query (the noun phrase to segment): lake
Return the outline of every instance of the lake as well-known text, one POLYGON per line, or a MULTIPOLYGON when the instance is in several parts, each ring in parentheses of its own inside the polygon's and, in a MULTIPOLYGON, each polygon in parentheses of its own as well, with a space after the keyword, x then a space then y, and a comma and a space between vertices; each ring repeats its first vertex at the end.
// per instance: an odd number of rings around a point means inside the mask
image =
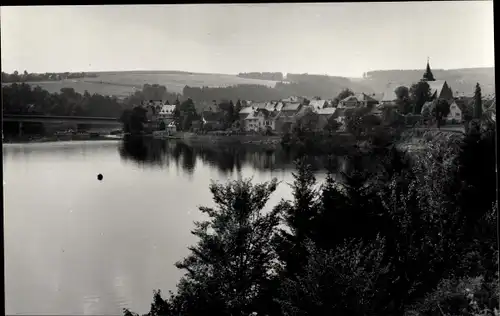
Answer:
MULTIPOLYGON (((4 173, 4 229, 6 314, 119 315, 125 307, 142 314, 148 312, 154 289, 173 290, 182 273, 173 264, 188 254, 188 246, 197 241, 190 233, 193 221, 202 219, 197 207, 201 205, 212 205, 211 195, 208 189, 211 179, 218 181, 251 177, 256 182, 268 181, 273 177, 283 180, 267 205, 273 206, 282 198, 290 198, 293 166, 290 155, 282 152, 266 152, 241 148, 193 148, 181 143, 160 141, 135 140, 126 142, 104 141, 9 144, 3 145, 4 173), (103 174, 103 181, 98 181, 97 174, 103 174)), ((325 173, 320 171, 317 179, 324 179, 325 173)), ((321 170, 321 163, 314 162, 315 168, 321 170)))

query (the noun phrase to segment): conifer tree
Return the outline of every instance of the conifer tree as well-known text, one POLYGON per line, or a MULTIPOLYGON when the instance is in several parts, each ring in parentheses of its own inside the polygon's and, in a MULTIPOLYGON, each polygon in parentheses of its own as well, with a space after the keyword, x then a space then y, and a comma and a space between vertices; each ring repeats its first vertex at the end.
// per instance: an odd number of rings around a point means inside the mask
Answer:
POLYGON ((182 310, 180 314, 187 315, 208 315, 210 311, 218 315, 249 315, 259 308, 261 293, 271 279, 270 274, 276 255, 269 240, 273 239, 276 227, 279 223, 278 208, 264 214, 263 209, 271 195, 275 190, 278 184, 276 179, 254 186, 250 179, 231 182, 225 185, 213 183, 210 187, 216 208, 200 207, 200 211, 209 216, 209 220, 194 223, 196 227, 191 233, 199 238, 199 242, 194 246, 190 247, 191 254, 175 265, 180 269, 186 270, 187 274, 182 280, 179 286, 179 295, 188 295, 188 300, 200 302, 195 305, 190 304, 189 310, 182 310))

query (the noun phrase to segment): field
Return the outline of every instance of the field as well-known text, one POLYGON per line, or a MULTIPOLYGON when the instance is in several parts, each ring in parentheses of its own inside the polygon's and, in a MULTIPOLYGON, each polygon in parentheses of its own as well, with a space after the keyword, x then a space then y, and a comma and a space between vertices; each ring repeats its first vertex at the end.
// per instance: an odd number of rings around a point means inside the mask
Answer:
POLYGON ((76 92, 83 93, 86 89, 90 94, 97 93, 104 95, 113 95, 119 97, 125 97, 137 90, 140 90, 144 84, 158 84, 166 86, 169 92, 182 93, 183 88, 187 85, 194 87, 200 87, 204 86, 213 87, 220 87, 241 84, 258 84, 273 87, 276 82, 272 81, 242 78, 235 75, 215 74, 200 74, 178 73, 154 72, 102 72, 95 78, 90 78, 70 79, 59 81, 34 82, 29 84, 37 85, 50 92, 59 92, 61 88, 69 87, 74 88, 76 92))

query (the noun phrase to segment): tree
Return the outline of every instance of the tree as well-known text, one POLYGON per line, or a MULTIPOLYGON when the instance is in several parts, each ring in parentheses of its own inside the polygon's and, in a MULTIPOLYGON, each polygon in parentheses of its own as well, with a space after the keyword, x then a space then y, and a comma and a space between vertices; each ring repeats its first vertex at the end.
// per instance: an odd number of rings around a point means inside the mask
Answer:
POLYGON ((161 121, 159 125, 159 129, 161 130, 165 130, 166 128, 165 122, 163 121, 161 121))
POLYGON ((483 110, 482 105, 482 99, 481 88, 479 84, 480 83, 477 83, 475 88, 474 99, 474 118, 477 119, 481 119, 482 117, 483 110))
POLYGON ((144 131, 144 125, 147 121, 147 115, 146 117, 147 110, 139 106, 136 106, 132 110, 128 110, 123 111, 122 116, 121 114, 120 120, 123 124, 123 129, 125 133, 138 134, 144 131))
POLYGON ((397 98, 401 100, 407 98, 409 98, 409 89, 407 87, 403 86, 400 86, 396 88, 394 92, 395 92, 397 98))
POLYGON ((410 93, 408 88, 404 86, 401 86, 396 88, 394 92, 395 92, 397 98, 396 103, 398 107, 399 112, 403 114, 407 114, 412 112, 412 106, 410 98, 410 93))
POLYGON ((430 101, 432 96, 429 84, 425 81, 420 81, 420 82, 413 84, 410 89, 410 93, 411 99, 415 107, 414 110, 414 114, 420 114, 422 109, 422 106, 426 103, 424 102, 430 101))
POLYGON ((235 107, 231 99, 229 102, 227 113, 225 113, 227 122, 227 126, 226 128, 231 126, 234 121, 235 121, 235 116, 239 113, 235 111, 235 107))
POLYGON ((179 110, 179 117, 181 124, 181 130, 187 131, 191 127, 192 121, 196 119, 197 115, 195 105, 192 99, 188 97, 188 99, 184 101, 178 106, 179 110))
POLYGON ((325 127, 326 131, 330 132, 328 133, 333 133, 337 131, 340 127, 342 124, 338 122, 338 121, 333 118, 329 118, 325 127))
POLYGON ((279 220, 279 212, 276 208, 264 215, 263 210, 270 196, 276 189, 278 182, 274 180, 253 186, 249 179, 231 182, 226 185, 212 183, 210 187, 216 208, 200 207, 200 211, 208 216, 210 220, 195 222, 195 228, 192 233, 199 238, 198 244, 189 248, 192 254, 176 264, 179 269, 187 270, 187 275, 180 281, 179 296, 187 296, 186 304, 179 314, 186 315, 206 315, 207 311, 215 315, 248 315, 262 309, 262 304, 271 303, 271 298, 262 296, 271 279, 270 275, 276 255, 269 242, 274 236, 279 220))
POLYGON ((242 106, 241 101, 239 98, 234 108, 234 116, 233 121, 238 121, 239 119, 239 113, 242 109, 242 106))
POLYGON ((450 112, 450 105, 446 100, 440 99, 435 102, 434 101, 431 111, 436 121, 437 127, 440 128, 442 120, 447 117, 447 116, 450 112))
POLYGON ((296 278, 286 278, 281 282, 279 301, 283 315, 384 315, 386 306, 381 298, 386 295, 385 285, 390 271, 388 264, 384 262, 385 242, 382 237, 373 242, 366 242, 350 239, 338 247, 332 250, 325 250, 318 247, 312 242, 307 243, 307 249, 310 254, 306 263, 303 268, 305 272, 296 278))
POLYGON ((312 237, 313 221, 319 209, 320 202, 317 197, 316 180, 311 165, 307 163, 306 158, 303 156, 295 161, 297 173, 293 173, 294 181, 292 186, 293 196, 293 202, 284 201, 277 206, 283 216, 288 229, 282 229, 275 242, 280 259, 284 262, 284 267, 281 274, 292 278, 300 273, 304 264, 307 262, 307 251, 305 243, 308 239, 312 237))

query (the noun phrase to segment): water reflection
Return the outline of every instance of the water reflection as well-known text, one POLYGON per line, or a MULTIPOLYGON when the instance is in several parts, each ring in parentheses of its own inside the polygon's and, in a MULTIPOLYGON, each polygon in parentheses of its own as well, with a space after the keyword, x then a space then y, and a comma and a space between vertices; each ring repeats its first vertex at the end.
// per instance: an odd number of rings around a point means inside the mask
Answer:
MULTIPOLYGON (((163 168, 173 163, 187 173, 192 174, 195 170, 198 162, 209 165, 224 174, 240 173, 243 167, 248 167, 262 171, 294 171, 294 161, 299 155, 280 148, 272 150, 265 149, 254 146, 219 146, 211 144, 205 144, 189 145, 181 141, 167 141, 155 139, 136 137, 129 137, 124 139, 119 147, 120 156, 125 160, 130 160, 142 166, 154 166, 163 168)), ((307 157, 308 161, 316 171, 323 170, 328 166, 336 167, 343 163, 343 159, 329 157, 307 157)))

